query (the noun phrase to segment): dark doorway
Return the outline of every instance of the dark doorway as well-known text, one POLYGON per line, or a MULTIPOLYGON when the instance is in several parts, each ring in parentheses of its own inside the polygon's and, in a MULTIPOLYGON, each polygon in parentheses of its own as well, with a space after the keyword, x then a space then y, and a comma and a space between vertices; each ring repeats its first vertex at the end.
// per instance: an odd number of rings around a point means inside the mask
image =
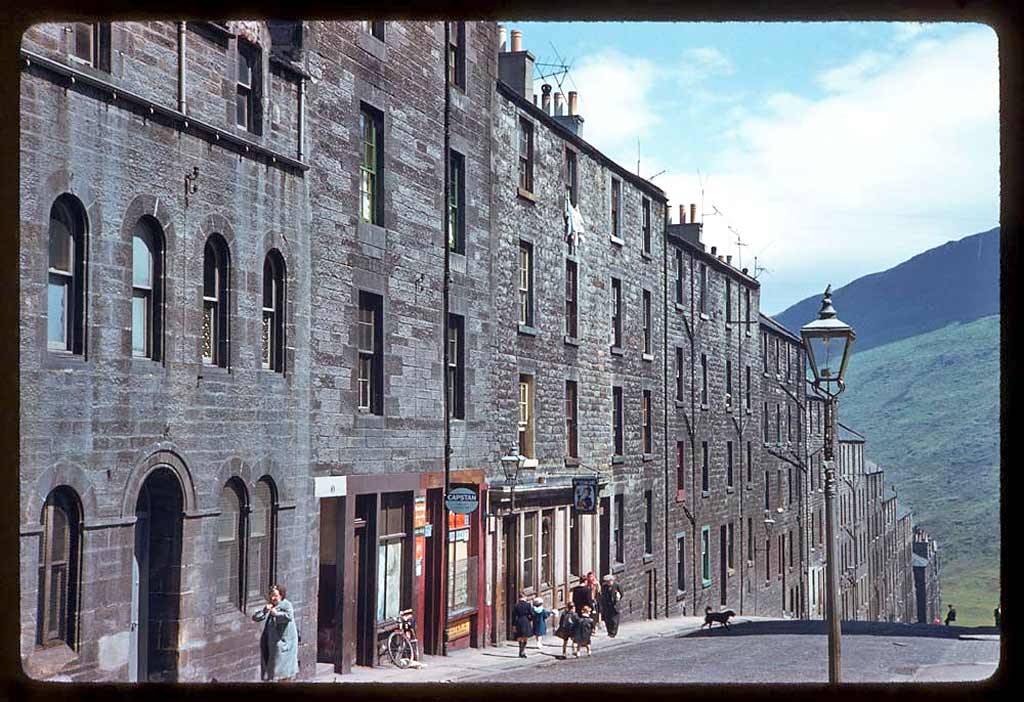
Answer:
POLYGON ((611 573, 610 549, 611 529, 611 502, 610 497, 601 497, 600 522, 599 526, 600 530, 599 564, 600 576, 602 578, 606 575, 611 573))
POLYGON ((645 618, 650 619, 654 619, 657 608, 656 603, 656 575, 654 570, 648 570, 646 580, 646 598, 645 618))
POLYGON ((376 623, 376 550, 373 545, 376 540, 375 516, 376 518, 377 494, 357 496, 354 529, 353 564, 356 593, 356 665, 373 666, 375 663, 376 623))
POLYGON ((727 530, 726 525, 720 525, 720 605, 727 605, 727 579, 728 575, 727 566, 727 530))
POLYGON ((344 620, 344 612, 342 595, 343 581, 343 557, 345 497, 335 498, 321 498, 320 503, 320 539, 317 611, 317 661, 339 665, 341 659, 342 629, 341 625, 344 620))
POLYGON ((512 617, 512 611, 518 599, 519 564, 518 531, 517 527, 518 515, 513 515, 503 519, 502 533, 503 543, 505 579, 504 587, 505 593, 505 623, 506 639, 513 640, 512 617))
POLYGON ((442 628, 441 624, 443 596, 442 588, 443 580, 443 547, 444 531, 443 526, 446 515, 443 502, 443 488, 427 489, 427 521, 432 525, 431 536, 425 539, 425 585, 424 608, 422 619, 422 643, 425 654, 440 655, 442 640, 442 628))
POLYGON ((137 501, 136 512, 135 542, 133 556, 132 628, 129 676, 130 681, 176 682, 178 671, 178 634, 180 617, 182 516, 183 502, 180 483, 171 469, 162 468, 154 471, 144 482, 137 501))

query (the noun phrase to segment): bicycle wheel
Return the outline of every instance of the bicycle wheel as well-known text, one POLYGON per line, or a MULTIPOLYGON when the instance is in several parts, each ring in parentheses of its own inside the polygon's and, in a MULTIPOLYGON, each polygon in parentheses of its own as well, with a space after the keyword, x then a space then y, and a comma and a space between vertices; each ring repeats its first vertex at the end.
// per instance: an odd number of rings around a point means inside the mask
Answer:
POLYGON ((393 664, 400 668, 404 668, 408 667, 412 660, 412 649, 408 639, 401 631, 394 631, 389 636, 387 643, 388 654, 393 664))

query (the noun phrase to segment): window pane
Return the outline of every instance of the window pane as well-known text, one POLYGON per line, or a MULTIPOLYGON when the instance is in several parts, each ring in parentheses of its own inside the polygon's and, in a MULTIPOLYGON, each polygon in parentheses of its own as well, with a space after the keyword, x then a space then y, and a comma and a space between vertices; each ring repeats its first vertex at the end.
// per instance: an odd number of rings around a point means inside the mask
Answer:
MULTIPOLYGON (((72 262, 73 240, 69 225, 65 216, 51 217, 49 232, 49 268, 71 273, 72 262)), ((59 214, 64 215, 63 207, 59 214)))
POLYGON ((74 27, 75 56, 80 59, 92 63, 93 53, 92 47, 93 39, 93 29, 92 25, 84 23, 76 23, 74 27))
POLYGON ((403 550, 403 540, 395 540, 380 545, 378 549, 378 596, 377 619, 382 620, 397 617, 401 609, 401 566, 403 550))
POLYGON ((68 327, 67 308, 69 297, 70 280, 62 277, 51 276, 48 291, 48 321, 47 319, 49 345, 58 348, 67 348, 67 331, 68 327))
POLYGON ((152 257, 151 248, 148 240, 150 236, 137 233, 133 235, 133 256, 132 260, 133 280, 133 286, 139 287, 152 288, 152 257))
POLYGON ((137 293, 132 297, 132 349, 133 355, 140 356, 145 356, 148 352, 148 296, 137 293))

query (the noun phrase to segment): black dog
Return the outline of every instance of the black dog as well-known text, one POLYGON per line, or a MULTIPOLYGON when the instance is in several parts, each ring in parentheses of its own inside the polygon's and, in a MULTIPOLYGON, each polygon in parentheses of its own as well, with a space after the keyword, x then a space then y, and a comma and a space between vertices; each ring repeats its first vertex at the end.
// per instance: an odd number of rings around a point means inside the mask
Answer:
POLYGON ((725 627, 729 628, 728 620, 736 615, 734 611, 730 610, 727 610, 723 612, 713 612, 710 607, 706 607, 704 624, 701 625, 701 630, 706 625, 710 631, 712 624, 716 622, 725 627))

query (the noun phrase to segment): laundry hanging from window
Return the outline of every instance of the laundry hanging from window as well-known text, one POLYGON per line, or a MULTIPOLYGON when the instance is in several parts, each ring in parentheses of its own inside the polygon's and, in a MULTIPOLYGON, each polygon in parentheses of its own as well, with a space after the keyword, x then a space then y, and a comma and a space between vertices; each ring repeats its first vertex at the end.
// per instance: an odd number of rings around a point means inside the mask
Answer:
POLYGON ((583 218, 578 206, 572 203, 569 191, 567 190, 565 196, 563 214, 566 228, 565 237, 571 248, 575 249, 581 241, 584 230, 584 223, 583 218))

